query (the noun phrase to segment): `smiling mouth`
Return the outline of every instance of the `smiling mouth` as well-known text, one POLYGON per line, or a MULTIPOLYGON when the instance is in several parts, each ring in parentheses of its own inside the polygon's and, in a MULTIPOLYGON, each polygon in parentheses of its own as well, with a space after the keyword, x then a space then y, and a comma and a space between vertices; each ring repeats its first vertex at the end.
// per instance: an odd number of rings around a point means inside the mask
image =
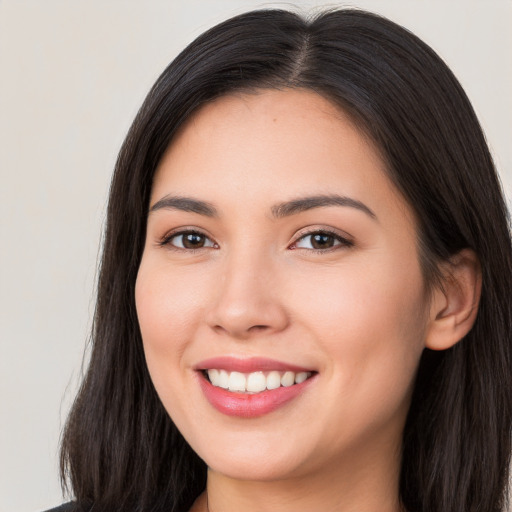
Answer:
POLYGON ((301 384, 310 378, 314 372, 308 371, 302 371, 298 372, 290 371, 257 371, 249 373, 243 373, 235 371, 229 371, 222 369, 209 369, 202 371, 203 375, 214 387, 219 388, 236 393, 253 394, 261 393, 265 391, 277 389, 281 387, 291 387, 297 384, 301 384))
POLYGON ((199 377, 199 384, 207 400, 216 410, 225 415, 245 419, 261 417, 282 407, 306 393, 317 379, 318 371, 288 363, 271 359, 258 357, 249 358, 223 357, 214 357, 198 363, 195 368, 199 377))

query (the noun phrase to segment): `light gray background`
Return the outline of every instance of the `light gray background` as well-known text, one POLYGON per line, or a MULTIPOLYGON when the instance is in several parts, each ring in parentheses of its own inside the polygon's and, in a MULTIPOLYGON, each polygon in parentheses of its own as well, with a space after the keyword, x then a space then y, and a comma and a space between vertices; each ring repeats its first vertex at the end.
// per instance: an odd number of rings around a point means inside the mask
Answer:
MULTIPOLYGON (((104 0, 54 1, 0 0, 0 92, 1 250, 0 457, 0 512, 34 512, 62 502, 57 475, 57 458, 59 434, 79 379, 82 358, 94 307, 93 292, 99 242, 111 171, 121 142, 149 87, 176 53, 206 28, 232 15, 257 7, 294 5, 306 11, 325 2, 266 3, 240 0, 108 1, 104 0)), ((450 65, 463 84, 484 126, 510 201, 512 197, 512 157, 510 136, 512 132, 511 0, 356 0, 341 4, 373 9, 408 27, 434 47, 450 65)))

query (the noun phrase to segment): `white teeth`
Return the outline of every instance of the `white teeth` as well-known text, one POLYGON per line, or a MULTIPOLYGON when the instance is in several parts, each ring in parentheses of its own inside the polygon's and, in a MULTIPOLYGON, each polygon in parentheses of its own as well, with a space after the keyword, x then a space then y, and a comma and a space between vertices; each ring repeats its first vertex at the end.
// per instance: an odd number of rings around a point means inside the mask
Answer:
POLYGON ((267 385, 267 380, 263 372, 254 372, 249 374, 247 378, 246 389, 249 392, 260 392, 265 390, 267 385))
POLYGON ((267 389, 271 390, 279 388, 281 384, 281 377, 278 371, 272 371, 268 374, 267 379, 267 389))
POLYGON ((229 376, 229 381, 228 387, 230 391, 246 391, 246 379, 244 374, 237 372, 231 372, 229 376))
POLYGON ((218 386, 224 389, 228 389, 229 385, 229 375, 226 370, 219 370, 218 381, 218 386))
POLYGON ((301 383, 311 376, 311 372, 301 372, 297 373, 290 371, 283 372, 271 371, 266 375, 261 371, 253 372, 249 374, 244 374, 240 372, 227 372, 226 370, 210 369, 207 371, 208 377, 213 386, 219 387, 235 392, 259 393, 267 389, 270 390, 276 389, 282 386, 287 387, 301 383))
POLYGON ((297 373, 295 377, 295 383, 298 384, 299 384, 305 381, 308 377, 308 372, 299 372, 301 373, 297 373))
POLYGON ((207 372, 209 379, 212 382, 218 382, 219 370, 215 369, 209 369, 207 372))
POLYGON ((209 379, 213 384, 214 382, 216 386, 221 388, 228 389, 229 381, 229 377, 228 373, 224 370, 211 369, 207 371, 209 379))
POLYGON ((287 387, 292 386, 295 382, 295 373, 290 371, 286 371, 280 380, 280 384, 285 387, 287 387))

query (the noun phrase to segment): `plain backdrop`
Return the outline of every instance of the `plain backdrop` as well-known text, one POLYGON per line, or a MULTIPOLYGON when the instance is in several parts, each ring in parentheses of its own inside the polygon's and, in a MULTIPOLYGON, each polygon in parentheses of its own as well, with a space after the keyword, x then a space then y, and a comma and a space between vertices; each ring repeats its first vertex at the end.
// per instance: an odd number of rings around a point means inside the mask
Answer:
MULTIPOLYGON (((116 155, 129 126, 148 89, 170 60, 191 40, 212 25, 232 15, 257 7, 280 7, 314 11, 322 2, 268 3, 238 0, 128 0, 118 1, 96 0, 0 0, 0 103, 1 239, 0 286, 1 291, 0 416, 0 512, 37 512, 63 501, 58 480, 58 442, 63 422, 77 388, 94 305, 94 284, 109 182, 116 155)), ((512 2, 508 0, 358 0, 328 4, 370 8, 404 25, 428 42, 449 64, 465 88, 481 120, 500 171, 509 202, 512 197, 512 56, 512 2)))

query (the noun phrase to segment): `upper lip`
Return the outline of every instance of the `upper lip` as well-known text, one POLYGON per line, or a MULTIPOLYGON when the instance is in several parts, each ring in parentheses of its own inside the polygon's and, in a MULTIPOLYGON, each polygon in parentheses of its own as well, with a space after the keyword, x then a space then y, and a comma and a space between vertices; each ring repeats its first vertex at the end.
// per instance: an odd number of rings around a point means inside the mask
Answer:
POLYGON ((242 373, 249 373, 259 371, 283 371, 304 372, 313 371, 312 369, 285 362, 262 357, 240 358, 229 356, 222 356, 220 357, 215 357, 204 360, 195 365, 195 370, 222 369, 228 371, 236 371, 242 373))

